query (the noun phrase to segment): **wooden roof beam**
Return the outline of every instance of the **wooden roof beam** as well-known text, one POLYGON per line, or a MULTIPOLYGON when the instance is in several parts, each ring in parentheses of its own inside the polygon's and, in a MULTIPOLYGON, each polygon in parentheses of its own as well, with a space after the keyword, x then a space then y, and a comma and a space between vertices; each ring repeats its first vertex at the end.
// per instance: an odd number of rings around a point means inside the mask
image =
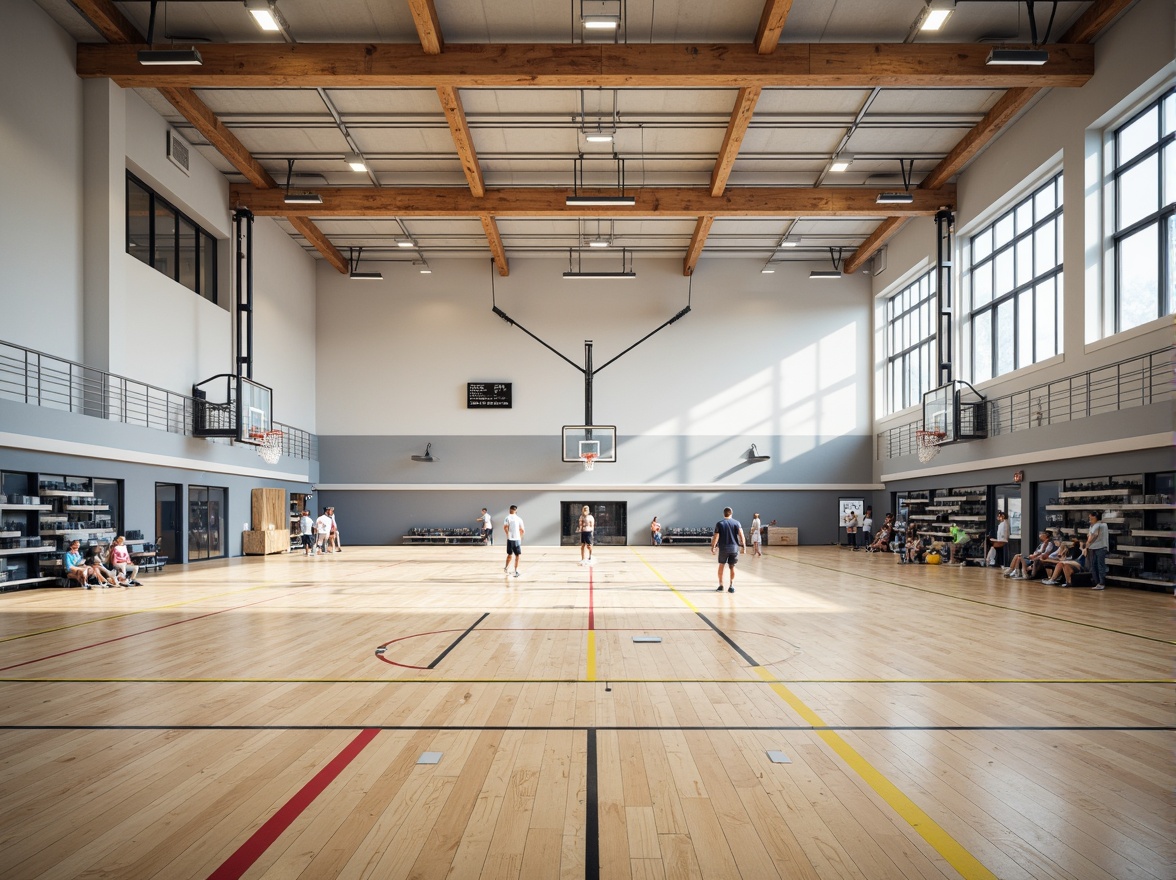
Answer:
POLYGON ((444 47, 444 40, 433 0, 407 0, 423 51, 427 54, 432 55, 440 54, 444 47))
MULTIPOLYGON (((733 187, 719 197, 711 196, 707 188, 648 187, 631 191, 637 202, 634 206, 599 206, 567 205, 565 199, 573 193, 570 188, 527 187, 488 189, 480 199, 465 190, 446 187, 315 187, 323 202, 311 211, 317 217, 507 217, 696 218, 707 215, 719 217, 845 217, 932 216, 942 205, 955 203, 954 185, 935 190, 912 190, 912 204, 878 205, 875 198, 883 189, 838 187, 733 187)), ((248 207, 258 216, 287 216, 294 212, 283 202, 283 191, 238 184, 231 187, 232 202, 248 207)), ((615 190, 579 190, 579 195, 615 195, 615 190)))
POLYGON ((449 86, 440 86, 437 90, 457 151, 464 172, 472 194, 478 198, 485 194, 485 184, 460 96, 457 89, 449 86))
POLYGON ((447 45, 442 54, 430 55, 412 44, 236 43, 200 45, 203 65, 190 67, 143 67, 137 61, 137 45, 78 44, 76 70, 80 77, 109 77, 125 87, 458 87, 751 87, 1077 87, 1087 82, 1094 72, 1093 46, 1051 44, 1049 63, 1039 67, 987 66, 988 44, 783 44, 772 54, 759 55, 753 45, 641 44, 618 45, 482 44, 447 45))
POLYGON ((313 221, 304 216, 296 215, 287 215, 288 222, 322 254, 326 260, 340 272, 346 274, 350 272, 350 266, 348 260, 329 240, 313 221))
POLYGON ((692 275, 695 270, 711 228, 715 219, 715 215, 705 215, 698 218, 683 264, 683 275, 688 276, 692 275))
POLYGON ((500 276, 505 277, 509 276, 509 267, 502 239, 494 217, 483 214, 480 218, 484 231, 487 237, 497 270, 500 276))
POLYGON ((739 90, 726 133, 712 174, 710 187, 712 196, 721 196, 724 191, 762 90, 758 87, 748 87, 739 90))
POLYGON ((765 4, 757 30, 754 42, 758 54, 769 54, 775 51, 778 45, 786 19, 789 13, 793 0, 765 0, 765 4))

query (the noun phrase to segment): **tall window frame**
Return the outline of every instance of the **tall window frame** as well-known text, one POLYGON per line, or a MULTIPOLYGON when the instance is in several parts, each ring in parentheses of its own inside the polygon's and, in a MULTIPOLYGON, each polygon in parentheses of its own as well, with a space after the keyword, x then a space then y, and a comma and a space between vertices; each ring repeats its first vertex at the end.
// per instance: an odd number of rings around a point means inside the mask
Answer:
POLYGON ((218 303, 217 239, 128 170, 126 174, 125 252, 211 302, 218 303))
POLYGON ((1059 171, 983 228, 968 236, 962 248, 964 286, 969 306, 968 327, 972 382, 982 382, 1046 360, 1063 352, 1063 174, 1059 171))
POLYGON ((887 415, 920 404, 924 392, 936 386, 937 371, 936 358, 936 329, 938 309, 936 271, 932 268, 886 299, 884 308, 885 338, 887 358, 885 379, 887 415))
POLYGON ((1172 86, 1112 130, 1109 139, 1109 165, 1106 182, 1111 227, 1107 242, 1112 268, 1113 299, 1108 312, 1110 334, 1124 332, 1176 312, 1176 84, 1172 86))

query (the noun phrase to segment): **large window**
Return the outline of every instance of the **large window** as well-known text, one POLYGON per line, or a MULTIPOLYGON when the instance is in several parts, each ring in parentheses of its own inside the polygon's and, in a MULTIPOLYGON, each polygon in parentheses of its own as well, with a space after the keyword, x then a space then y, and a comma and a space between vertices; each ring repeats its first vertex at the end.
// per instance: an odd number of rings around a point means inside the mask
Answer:
POLYGON ((969 325, 971 333, 972 377, 977 383, 1052 357, 1061 351, 1062 327, 1062 174, 1058 174, 980 231, 969 237, 963 249, 965 287, 970 303, 969 325))
POLYGON ((217 302, 216 239, 128 171, 126 183, 126 249, 129 254, 212 302, 217 302))
POLYGON ((1111 332, 1123 331, 1173 313, 1176 282, 1176 88, 1171 90, 1115 130, 1111 144, 1112 166, 1110 182, 1113 217, 1114 300, 1111 332))
POLYGON ((936 386, 935 339, 937 308, 935 271, 928 272, 888 299, 885 306, 887 364, 886 381, 887 412, 894 412, 919 403, 924 392, 936 386))

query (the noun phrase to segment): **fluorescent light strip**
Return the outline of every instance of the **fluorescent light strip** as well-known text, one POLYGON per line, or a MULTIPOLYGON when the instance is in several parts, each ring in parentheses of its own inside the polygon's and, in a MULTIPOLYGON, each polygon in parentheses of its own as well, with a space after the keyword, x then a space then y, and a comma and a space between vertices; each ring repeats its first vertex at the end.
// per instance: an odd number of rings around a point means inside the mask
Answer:
POLYGON ((1049 59, 1048 51, 1032 49, 992 49, 986 61, 988 66, 1041 66, 1046 64, 1049 59))
POLYGON ((289 193, 284 196, 284 204, 322 204, 323 200, 321 195, 316 193, 306 192, 308 193, 289 193))
POLYGON ((876 204, 911 204, 914 200, 913 194, 906 192, 885 192, 879 193, 876 199, 876 204))
POLYGON ((842 272, 838 270, 814 270, 810 272, 810 279, 839 279, 843 277, 842 272))
POLYGON ((202 55, 193 47, 188 49, 139 49, 137 56, 139 64, 145 66, 202 66, 202 55))
POLYGON ((349 273, 349 278, 353 280, 383 280, 383 276, 381 272, 354 272, 349 273))
POLYGON ((633 271, 626 271, 624 272, 564 272, 562 278, 572 280, 585 280, 594 279, 601 280, 624 279, 635 279, 637 274, 633 271))
POLYGON ((565 206, 635 206, 635 197, 627 196, 567 196, 565 202, 565 206))

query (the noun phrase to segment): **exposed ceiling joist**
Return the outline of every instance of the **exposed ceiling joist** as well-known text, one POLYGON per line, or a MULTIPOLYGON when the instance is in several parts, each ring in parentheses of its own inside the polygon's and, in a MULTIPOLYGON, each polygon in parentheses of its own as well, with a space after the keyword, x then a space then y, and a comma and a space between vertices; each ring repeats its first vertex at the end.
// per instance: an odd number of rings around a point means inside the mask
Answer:
POLYGON ((440 54, 444 47, 444 40, 433 0, 408 0, 408 4, 411 11, 422 48, 425 53, 432 55, 440 54))
POLYGON ((287 215, 288 222, 317 250, 323 255, 325 259, 341 273, 347 274, 351 268, 347 259, 329 240, 313 221, 304 216, 287 215))
POLYGON ((725 189, 740 148, 749 126, 762 90, 756 86, 739 90, 724 139, 711 177, 711 195, 720 197, 725 189))
MULTIPOLYGON (((481 217, 596 217, 631 218, 651 217, 694 218, 707 215, 726 217, 872 217, 933 215, 943 204, 955 204, 955 186, 946 186, 936 190, 912 190, 912 204, 875 204, 881 189, 849 187, 760 187, 730 188, 720 197, 711 196, 707 188, 644 188, 630 191, 636 200, 635 206, 597 206, 567 205, 565 200, 573 191, 568 188, 517 188, 487 189, 483 198, 476 198, 463 188, 319 187, 315 190, 324 201, 313 209, 315 217, 481 217)), ((288 216, 291 212, 280 191, 238 185, 231 187, 231 198, 260 216, 288 216)), ((579 190, 579 195, 615 195, 615 191, 579 190)))
POLYGON ((641 44, 620 45, 478 44, 448 45, 441 54, 427 55, 419 46, 400 44, 335 44, 331 43, 265 44, 201 44, 202 65, 193 67, 143 67, 137 62, 137 46, 78 44, 76 73, 83 78, 108 77, 125 87, 435 87, 443 85, 461 88, 534 86, 553 87, 863 87, 886 86, 1011 88, 1016 87, 1080 87, 1094 74, 1094 49, 1087 45, 1050 45, 1049 62, 1039 67, 987 66, 988 44, 785 44, 771 54, 759 55, 752 45, 641 44))
POLYGON ((437 90, 443 110, 449 125, 462 167, 473 196, 481 197, 485 191, 485 184, 469 126, 466 119, 460 96, 455 88, 441 85, 437 90))
POLYGON ((793 0, 765 0, 765 4, 757 30, 754 42, 758 54, 770 54, 776 50, 793 0))
POLYGON ((706 215, 698 218, 683 264, 683 275, 688 276, 693 274, 704 247, 711 228, 715 219, 714 215, 706 215))
POLYGON ((480 219, 489 244, 496 268, 500 276, 505 277, 509 275, 509 267, 502 238, 495 219, 489 215, 481 215, 480 219))
POLYGON ((142 43, 143 37, 110 0, 70 0, 72 6, 111 44, 135 44, 142 43))

